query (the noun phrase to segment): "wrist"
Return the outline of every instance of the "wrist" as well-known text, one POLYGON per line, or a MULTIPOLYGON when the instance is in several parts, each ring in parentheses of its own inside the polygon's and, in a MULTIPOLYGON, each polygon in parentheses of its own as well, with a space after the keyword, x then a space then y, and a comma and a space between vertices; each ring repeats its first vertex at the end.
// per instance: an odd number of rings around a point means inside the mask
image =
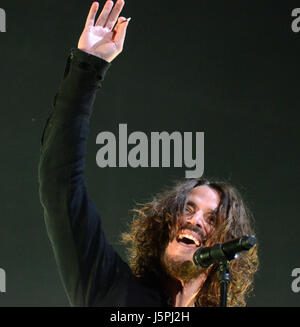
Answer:
POLYGON ((108 58, 104 58, 106 57, 98 54, 97 54, 94 52, 90 50, 88 50, 78 46, 78 51, 79 49, 82 53, 83 52, 89 56, 92 56, 97 58, 101 60, 103 60, 109 63, 112 62, 106 59, 108 58))
POLYGON ((83 50, 79 48, 75 49, 73 48, 71 52, 71 56, 72 62, 82 69, 95 72, 98 77, 102 80, 103 80, 107 71, 111 65, 111 63, 110 63, 104 59, 98 57, 93 54, 83 50))

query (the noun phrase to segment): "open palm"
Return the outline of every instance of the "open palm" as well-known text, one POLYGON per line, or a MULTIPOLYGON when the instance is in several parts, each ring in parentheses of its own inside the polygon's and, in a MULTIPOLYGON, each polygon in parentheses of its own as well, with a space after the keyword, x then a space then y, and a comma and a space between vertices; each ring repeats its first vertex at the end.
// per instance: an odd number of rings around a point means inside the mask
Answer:
POLYGON ((122 52, 127 28, 129 20, 123 17, 119 17, 120 14, 124 5, 124 0, 118 0, 115 5, 112 0, 107 0, 99 16, 95 24, 95 19, 99 6, 97 2, 93 3, 87 18, 86 24, 79 41, 78 48, 81 50, 110 62, 121 52, 122 52))

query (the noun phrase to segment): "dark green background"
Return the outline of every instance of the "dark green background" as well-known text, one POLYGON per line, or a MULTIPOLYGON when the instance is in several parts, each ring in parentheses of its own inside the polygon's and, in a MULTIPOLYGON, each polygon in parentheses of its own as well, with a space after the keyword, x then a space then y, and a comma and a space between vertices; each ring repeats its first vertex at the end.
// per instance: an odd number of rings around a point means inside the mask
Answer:
MULTIPOLYGON (((299 117, 300 35, 291 31, 291 10, 299 5, 298 1, 271 1, 253 0, 227 1, 127 0, 124 15, 131 18, 123 53, 114 61, 96 101, 89 139, 86 175, 91 195, 104 217, 104 226, 108 236, 123 256, 125 251, 118 243, 120 235, 130 218, 129 210, 137 203, 146 200, 176 179, 184 178, 185 168, 113 168, 101 169, 97 167, 95 158, 97 150, 96 135, 105 129, 117 133, 119 123, 127 123, 129 132, 142 131, 150 135, 151 131, 205 132, 205 176, 229 181, 241 189, 256 218, 261 266, 255 281, 255 296, 249 300, 249 306, 300 306, 300 294, 291 292, 292 270, 300 265, 299 232, 300 228, 298 187, 296 169, 299 164, 299 117)), ((1 157, 0 218, 0 266, 7 272, 7 292, 0 294, 0 306, 69 306, 61 283, 43 221, 43 214, 38 195, 37 167, 39 158, 39 142, 43 124, 62 75, 69 49, 76 47, 91 1, 58 1, 7 1, 1 1, 0 7, 7 11, 7 33, 0 33, 1 157)))

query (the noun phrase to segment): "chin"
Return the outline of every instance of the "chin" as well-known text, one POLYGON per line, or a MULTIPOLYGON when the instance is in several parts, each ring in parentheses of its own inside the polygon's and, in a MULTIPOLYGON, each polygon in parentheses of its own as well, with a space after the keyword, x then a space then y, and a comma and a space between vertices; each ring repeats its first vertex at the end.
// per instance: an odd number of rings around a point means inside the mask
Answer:
POLYGON ((203 268, 198 267, 194 265, 193 260, 193 256, 198 247, 187 245, 182 244, 175 239, 167 245, 167 247, 162 257, 162 264, 167 274, 171 277, 180 280, 184 282, 188 282, 200 276, 203 271, 203 268))

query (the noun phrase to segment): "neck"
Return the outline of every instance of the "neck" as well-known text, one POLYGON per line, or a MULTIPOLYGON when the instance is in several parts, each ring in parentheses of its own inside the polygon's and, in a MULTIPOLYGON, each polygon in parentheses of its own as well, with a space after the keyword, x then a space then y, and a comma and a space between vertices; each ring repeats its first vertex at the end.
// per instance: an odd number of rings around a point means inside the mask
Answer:
POLYGON ((196 298, 198 293, 202 287, 205 281, 207 276, 204 274, 202 274, 197 278, 188 282, 185 282, 181 280, 172 279, 167 276, 164 282, 166 289, 167 293, 171 296, 173 307, 194 307, 196 302, 196 298))

